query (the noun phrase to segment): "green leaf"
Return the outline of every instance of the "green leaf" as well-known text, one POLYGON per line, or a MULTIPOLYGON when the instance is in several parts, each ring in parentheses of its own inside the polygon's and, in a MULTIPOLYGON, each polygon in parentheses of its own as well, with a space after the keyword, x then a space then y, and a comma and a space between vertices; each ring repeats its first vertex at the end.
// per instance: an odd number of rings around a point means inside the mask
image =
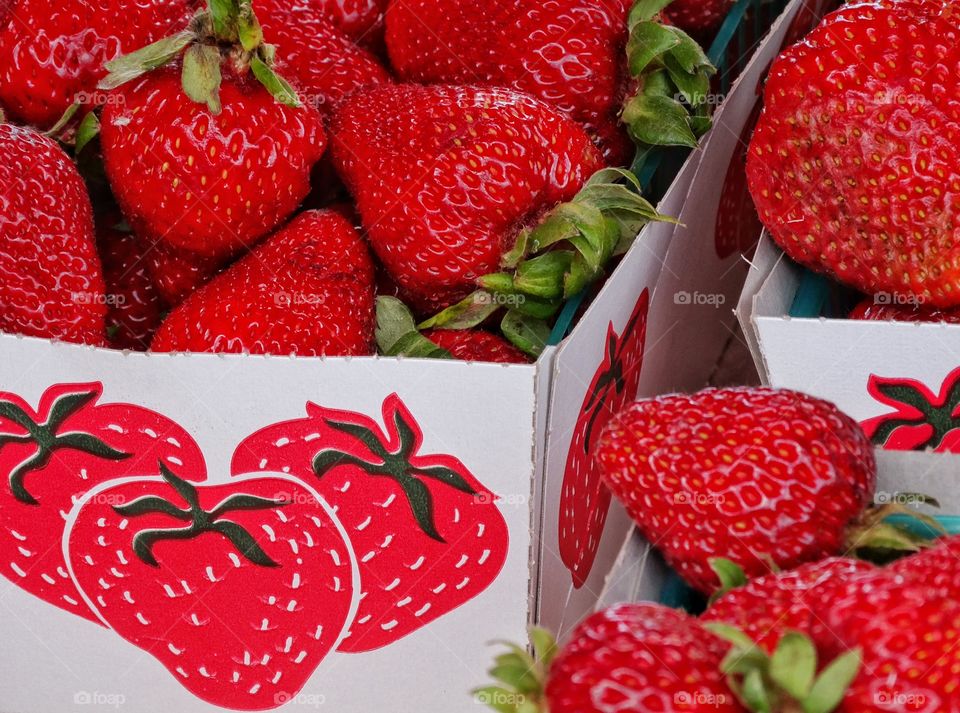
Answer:
POLYGON ((680 69, 690 75, 698 73, 715 74, 716 69, 699 44, 688 35, 678 28, 673 28, 673 32, 679 41, 675 48, 670 50, 671 59, 676 62, 680 69))
POLYGON ((769 676, 780 688, 796 700, 804 700, 809 694, 814 681, 817 667, 817 651, 809 637, 799 632, 791 631, 783 635, 770 659, 769 676))
POLYGON ((706 103, 709 99, 710 85, 710 79, 706 74, 685 72, 679 65, 672 54, 665 57, 664 63, 669 76, 679 91, 680 97, 674 95, 677 99, 681 98, 692 106, 698 106, 706 103))
POLYGON ((641 94, 630 99, 623 111, 622 118, 633 138, 641 143, 658 146, 682 146, 696 149, 698 141, 689 124, 689 115, 685 107, 674 99, 660 96, 650 96, 641 94))
POLYGON ((201 104, 205 104, 214 115, 220 114, 221 104, 219 94, 222 79, 220 66, 221 60, 219 49, 213 46, 196 44, 189 47, 184 55, 182 71, 182 84, 184 91, 190 99, 201 104))
POLYGON ((380 353, 385 356, 406 356, 416 358, 444 358, 451 359, 452 355, 429 340, 418 331, 413 316, 403 302, 396 298, 387 296, 379 296, 376 301, 376 313, 377 317, 376 338, 380 353))
POLYGON ((165 65, 174 59, 188 46, 198 38, 192 30, 185 30, 171 36, 167 37, 136 51, 106 63, 105 67, 109 73, 98 85, 100 89, 111 90, 137 78, 148 72, 165 65))
POLYGON ((832 713, 840 704, 844 697, 847 690, 858 674, 861 666, 861 649, 855 649, 838 657, 827 666, 816 679, 807 698, 800 703, 804 713, 832 713))
POLYGON ((631 9, 628 18, 628 24, 632 27, 638 23, 651 20, 670 4, 674 0, 637 0, 631 9))
POLYGON ((297 108, 302 106, 292 86, 259 57, 255 54, 251 59, 250 68, 257 79, 278 102, 288 106, 297 108))
POLYGON ((634 77, 639 77, 646 70, 648 66, 673 48, 677 47, 682 41, 672 28, 663 25, 657 22, 645 21, 637 24, 632 28, 627 46, 628 64, 630 72, 634 77))
POLYGON ((239 40, 244 50, 248 52, 252 52, 258 48, 263 42, 263 33, 259 22, 253 10, 251 0, 240 0, 238 23, 239 40))
POLYGON ((720 638, 725 640, 737 647, 743 651, 749 651, 758 648, 752 639, 736 627, 727 624, 711 622, 704 624, 705 628, 720 638))
POLYGON ((67 109, 54 125, 47 131, 43 135, 53 138, 57 138, 70 122, 76 114, 80 107, 80 102, 73 102, 67 109))
POLYGON ((766 687, 761 671, 757 669, 752 669, 744 675, 742 685, 741 691, 744 701, 753 713, 772 713, 773 709, 773 705, 766 687))
POLYGON ((99 136, 100 130, 100 123, 96 114, 91 111, 84 117, 79 126, 76 134, 74 151, 78 156, 91 142, 99 136))
POLYGON ((519 696, 518 694, 500 686, 486 686, 476 689, 472 692, 475 702, 484 705, 498 713, 519 713, 519 696))
POLYGON ((513 269, 526 257, 529 251, 529 244, 530 230, 524 227, 518 234, 513 247, 502 256, 501 261, 501 266, 506 269, 513 269))
POLYGON ((422 322, 417 326, 420 330, 439 328, 459 330, 473 328, 481 324, 485 321, 502 306, 493 294, 485 290, 478 290, 463 300, 443 310, 432 317, 422 322))
POLYGON ((550 664, 558 652, 558 646, 555 638, 549 630, 541 627, 531 627, 529 634, 535 657, 538 662, 540 662, 544 669, 548 669, 550 664))
POLYGON ((720 557, 709 559, 709 564, 721 583, 721 587, 711 600, 712 601, 733 589, 744 586, 749 582, 743 570, 739 565, 728 559, 720 557))
POLYGON ((563 296, 563 283, 564 275, 569 267, 572 259, 571 253, 564 251, 551 251, 525 261, 519 265, 513 281, 515 289, 521 293, 542 299, 556 299, 563 296))
POLYGON ((534 358, 539 357, 548 342, 551 330, 545 321, 517 313, 511 309, 504 318, 501 324, 501 329, 505 337, 515 346, 534 358))
POLYGON ((241 11, 237 0, 209 0, 208 3, 215 33, 218 39, 228 42, 234 41, 237 37, 237 22, 241 11))

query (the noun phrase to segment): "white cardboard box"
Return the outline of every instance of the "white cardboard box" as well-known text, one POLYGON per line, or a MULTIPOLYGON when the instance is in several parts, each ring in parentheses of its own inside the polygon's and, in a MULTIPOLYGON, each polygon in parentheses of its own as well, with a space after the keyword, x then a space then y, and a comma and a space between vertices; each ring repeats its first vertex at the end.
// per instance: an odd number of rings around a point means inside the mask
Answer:
MULTIPOLYGON (((592 380, 604 367, 610 334, 622 334, 632 315, 645 347, 642 368, 623 398, 705 384, 727 338, 729 308, 678 302, 677 293, 711 293, 731 304, 740 286, 730 272, 738 258, 696 253, 680 232, 701 234, 712 226, 734 144, 754 108, 757 84, 804 3, 799 0, 789 7, 729 98, 705 150, 692 155, 659 208, 681 218, 684 227, 648 225, 569 338, 528 367, 388 359, 298 359, 242 356, 125 354, 28 338, 0 336, 0 389, 26 413, 39 408, 45 392, 91 394, 61 432, 94 432, 109 446, 146 433, 158 446, 146 459, 78 461, 62 449, 22 479, 27 498, 37 495, 38 506, 9 496, 0 510, 0 574, 0 708, 7 713, 47 713, 65 710, 208 713, 217 709, 318 708, 348 713, 391 710, 445 713, 471 705, 467 691, 485 681, 492 639, 522 641, 533 621, 565 631, 593 608, 630 526, 622 510, 614 506, 597 538, 595 559, 577 587, 560 553, 560 504, 571 441, 592 380), (383 499, 382 480, 355 469, 338 491, 319 478, 294 489, 280 457, 291 440, 260 441, 253 460, 234 457, 239 444, 264 427, 306 417, 309 404, 341 412, 340 418, 376 433, 391 454, 399 451, 398 401, 421 436, 416 465, 452 469, 473 484, 473 494, 429 477, 441 541, 377 511, 411 513, 414 497, 401 491, 383 499), (228 513, 259 541, 269 564, 242 559, 231 605, 205 612, 217 620, 174 644, 170 633, 204 606, 195 582, 177 579, 180 566, 213 580, 231 575, 203 567, 209 549, 240 548, 219 531, 170 537, 172 525, 197 526, 158 509, 155 498, 127 518, 129 503, 161 492, 181 511, 188 503, 183 493, 157 479, 161 459, 183 479, 202 481, 200 504, 210 510, 214 495, 274 484, 297 497, 228 513), (290 593, 303 583, 283 567, 314 553, 319 531, 339 545, 323 548, 331 573, 302 595, 328 598, 324 612, 343 611, 343 625, 305 631, 304 622, 283 612, 301 612, 303 599, 290 593), (416 621, 424 622, 394 642, 358 653, 337 652, 372 629, 378 642, 416 621), (159 530, 156 569, 135 548, 135 535, 159 530), (64 526, 37 527, 39 506, 56 500, 64 526), (286 600, 258 592, 274 564, 286 600), (355 505, 370 501, 376 518, 356 519, 355 505), (282 515, 287 506, 307 508, 291 525, 282 515), (389 600, 389 607, 362 618, 370 602, 389 600), (53 605, 18 585, 26 583, 69 609, 53 605), (372 548, 363 539, 368 528, 385 534, 372 548), (447 608, 443 598, 453 590, 469 592, 447 608), (384 559, 394 563, 402 577, 377 569, 384 559), (71 571, 82 584, 68 602, 71 571), (105 557, 103 566, 86 561, 91 550, 105 557), (161 632, 151 621, 163 619, 172 627, 161 632), (262 617, 261 604, 280 608, 262 617), (275 528, 296 532, 284 541, 275 528)), ((372 451, 355 438, 332 438, 330 443, 376 462, 372 451)), ((7 472, 31 455, 25 444, 7 445, 7 472)), ((24 435, 26 426, 0 414, 0 434, 24 435)), ((51 404, 50 394, 32 420, 42 423, 51 404)))

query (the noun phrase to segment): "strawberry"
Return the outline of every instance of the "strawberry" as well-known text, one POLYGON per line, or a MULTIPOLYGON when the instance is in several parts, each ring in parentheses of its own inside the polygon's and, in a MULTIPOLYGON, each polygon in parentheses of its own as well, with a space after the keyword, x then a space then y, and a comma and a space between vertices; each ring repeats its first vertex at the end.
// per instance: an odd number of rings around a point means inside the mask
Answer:
POLYGON ((909 378, 884 377, 874 374, 870 375, 866 389, 872 398, 885 407, 892 410, 862 422, 862 427, 873 443, 888 450, 909 450, 943 452, 949 453, 960 452, 960 419, 957 415, 960 404, 960 369, 954 369, 943 381, 935 391, 922 382, 909 378))
POLYGON ((714 243, 717 256, 722 260, 739 253, 747 256, 751 255, 762 233, 763 229, 748 190, 745 168, 749 141, 763 106, 759 103, 749 118, 729 164, 721 192, 715 227, 714 243))
POLYGON ((386 14, 386 42, 392 64, 401 80, 423 83, 480 84, 510 88, 540 98, 580 122, 603 150, 608 164, 623 165, 632 159, 632 145, 620 125, 618 116, 628 80, 625 56, 631 0, 615 0, 599 3, 583 0, 562 0, 465 3, 454 0, 411 0, 391 4, 386 14))
POLYGON ((750 146, 747 167, 750 190, 762 220, 777 242, 792 259, 870 294, 882 292, 935 307, 960 305, 960 232, 952 195, 960 179, 957 147, 960 129, 951 118, 958 111, 954 94, 941 90, 958 78, 956 5, 935 0, 887 0, 851 3, 827 17, 810 35, 782 54, 773 67, 765 90, 765 107, 750 146), (916 58, 924 57, 922 73, 911 70, 916 58), (857 47, 856 58, 839 48, 857 47))
POLYGON ((335 114, 331 128, 334 163, 356 201, 370 244, 389 273, 423 312, 446 307, 470 293, 479 278, 498 269, 503 255, 513 246, 518 228, 558 203, 573 197, 593 171, 601 167, 600 156, 582 129, 544 104, 509 90, 385 85, 366 89, 356 94, 335 114))
POLYGON ((235 711, 272 709, 296 695, 326 655, 335 648, 356 607, 357 563, 343 528, 321 496, 304 484, 280 475, 252 475, 224 484, 190 484, 160 461, 161 478, 128 479, 105 484, 78 503, 66 540, 70 570, 87 603, 117 634, 154 656, 183 687, 206 702, 235 711))
POLYGON ((75 166, 57 144, 33 130, 0 123, 0 274, 0 331, 98 345, 103 344, 106 312, 103 275, 95 244, 91 204, 83 182, 75 166))
POLYGON ((77 615, 98 622, 83 600, 67 573, 60 542, 66 518, 76 500, 87 491, 105 481, 131 474, 156 472, 156 461, 162 458, 202 475, 205 467, 203 456, 193 439, 175 422, 143 407, 122 403, 98 403, 103 388, 99 383, 55 385, 44 392, 36 409, 14 393, 0 393, 0 471, 7 486, 0 497, 0 546, 3 576, 37 597, 77 615))
POLYGON ((524 353, 498 335, 480 329, 468 330, 456 330, 434 329, 423 332, 426 338, 451 354, 453 358, 466 361, 505 363, 529 363, 529 359, 524 353))
POLYGON ((16 0, 8 17, 0 19, 0 102, 17 120, 46 128, 52 127, 76 100, 89 109, 99 102, 94 92, 98 81, 106 74, 103 64, 123 53, 137 49, 185 26, 196 0, 68 0, 53 6, 43 0, 16 0))
POLYGON ((373 265, 364 242, 347 219, 332 211, 307 211, 262 243, 256 250, 226 270, 173 310, 157 332, 152 344, 153 351, 248 352, 258 354, 298 354, 304 356, 369 356, 373 351, 374 309, 374 284, 373 265))
POLYGON ((584 586, 591 570, 598 550, 610 504, 611 494, 602 481, 598 464, 593 456, 601 433, 611 418, 636 397, 643 361, 649 305, 649 290, 644 289, 622 333, 617 333, 612 322, 608 325, 605 355, 595 373, 581 406, 568 451, 561 494, 558 535, 561 558, 571 573, 575 588, 584 586))
POLYGON ((291 215, 310 191, 310 171, 324 153, 326 138, 317 109, 300 105, 293 88, 274 71, 275 49, 264 43, 261 28, 247 1, 210 2, 210 11, 196 15, 188 29, 109 63, 110 73, 99 86, 113 90, 102 116, 101 142, 107 175, 121 208, 136 232, 151 244, 161 240, 177 248, 224 260, 251 246, 291 215))
POLYGON ((722 622, 736 627, 769 653, 773 653, 784 634, 789 631, 795 631, 808 635, 816 644, 823 644, 831 640, 823 617, 831 605, 833 590, 838 580, 849 580, 877 570, 874 566, 861 560, 842 557, 832 557, 819 561, 807 563, 793 570, 766 574, 723 594, 713 602, 701 617, 703 622, 722 622))
POLYGON ((918 586, 923 585, 930 598, 960 601, 960 567, 957 562, 960 558, 960 536, 950 536, 939 539, 930 547, 908 557, 896 560, 886 568, 891 572, 915 582, 918 586))
POLYGON ((620 604, 598 612, 581 623, 573 633, 569 642, 550 664, 546 692, 550 713, 604 713, 608 711, 659 711, 665 713, 695 712, 734 713, 744 710, 724 680, 720 665, 728 646, 701 626, 697 620, 679 611, 657 604, 620 604))
POLYGON ((736 3, 736 0, 674 0, 664 9, 664 14, 668 21, 682 29, 698 37, 705 37, 716 30, 736 3))
POLYGON ((271 425, 246 438, 235 450, 231 468, 234 475, 264 470, 287 472, 314 486, 335 509, 348 532, 360 562, 361 604, 348 636, 338 650, 353 653, 378 649, 419 629, 477 596, 498 577, 508 549, 508 530, 496 503, 497 499, 456 459, 447 455, 421 454, 422 432, 414 417, 395 394, 382 404, 386 433, 368 416, 307 404, 307 417, 271 425))
POLYGON ((154 332, 161 322, 165 307, 164 303, 154 284, 144 259, 139 240, 123 225, 120 216, 110 212, 97 221, 97 237, 99 252, 102 260, 106 287, 108 310, 106 328, 110 346, 120 349, 147 351, 154 332))
POLYGON ((888 301, 879 301, 875 298, 866 298, 856 305, 848 315, 848 319, 866 321, 883 321, 944 323, 960 324, 960 309, 943 309, 929 308, 913 304, 895 304, 888 301))
POLYGON ((872 524, 864 511, 872 500, 876 483, 876 465, 872 445, 856 422, 825 401, 791 391, 762 388, 709 389, 693 395, 671 395, 639 402, 622 411, 605 429, 596 453, 605 482, 622 502, 645 536, 660 548, 668 562, 695 588, 709 595, 719 582, 709 565, 712 558, 721 555, 729 558, 750 577, 767 572, 771 564, 787 569, 843 552, 849 540, 862 547, 858 526, 872 524))
POLYGON ((384 16, 388 2, 387 0, 293 0, 284 4, 299 12, 302 11, 323 17, 357 44, 375 51, 382 49, 384 16))
POLYGON ((164 301, 170 305, 177 305, 190 294, 210 280, 222 267, 222 260, 174 247, 163 241, 150 245, 141 240, 142 257, 156 290, 164 301))
POLYGON ((304 100, 318 109, 323 116, 328 116, 336 105, 346 96, 359 89, 389 81, 389 74, 369 51, 358 46, 330 21, 328 3, 316 2, 303 2, 292 4, 287 0, 257 0, 256 5, 265 36, 277 47, 276 69, 292 81, 305 96, 304 100))

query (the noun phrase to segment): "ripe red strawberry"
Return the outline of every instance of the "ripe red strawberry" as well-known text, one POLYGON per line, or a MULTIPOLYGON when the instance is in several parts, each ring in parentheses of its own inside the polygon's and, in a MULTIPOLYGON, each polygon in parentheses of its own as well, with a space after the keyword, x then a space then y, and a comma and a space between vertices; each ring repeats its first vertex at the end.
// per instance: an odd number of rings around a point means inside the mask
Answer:
POLYGON ((266 39, 277 48, 276 69, 293 83, 303 95, 303 101, 317 108, 325 118, 344 97, 362 88, 390 81, 389 73, 369 51, 358 46, 330 21, 329 2, 301 2, 292 4, 287 0, 257 0, 256 8, 266 39))
POLYGON ((273 708, 297 694, 323 659, 337 644, 356 609, 357 560, 333 511, 314 490, 290 477, 252 475, 221 485, 189 484, 161 462, 162 477, 120 481, 103 485, 81 501, 66 539, 72 574, 90 607, 119 635, 156 657, 187 690, 208 703, 233 710, 261 710, 273 708))
POLYGON ((502 363, 529 363, 530 359, 524 353, 501 337, 492 333, 479 329, 467 330, 453 330, 436 329, 424 331, 424 336, 439 347, 448 351, 457 360, 502 363))
POLYGON ((702 627, 697 620, 679 611, 657 604, 620 604, 595 614, 579 625, 568 643, 550 664, 546 693, 550 713, 605 713, 609 711, 659 711, 663 713, 697 712, 734 713, 744 710, 727 684, 721 671, 721 663, 728 648, 725 642, 702 627))
POLYGON ((960 452, 960 422, 956 416, 960 400, 960 367, 947 375, 935 391, 924 383, 910 378, 883 377, 872 373, 868 379, 867 390, 870 396, 885 407, 892 410, 862 422, 861 426, 873 443, 888 450, 909 450, 943 452, 949 453, 960 452))
POLYGON ((103 265, 108 311, 106 325, 109 345, 115 348, 146 351, 149 347, 153 334, 161 321, 166 306, 155 286, 142 251, 140 241, 123 224, 119 214, 109 212, 97 221, 97 242, 103 265))
POLYGON ((362 90, 341 106, 331 125, 334 164, 356 200, 369 241, 386 270, 414 302, 413 307, 423 313, 443 308, 473 292, 478 279, 500 269, 503 255, 514 247, 520 229, 535 222, 558 203, 571 199, 602 162, 588 135, 576 124, 539 101, 509 90, 442 86, 386 85, 362 90))
POLYGON ((576 119, 603 149, 609 165, 624 165, 632 159, 633 147, 618 119, 629 76, 626 68, 627 16, 633 3, 629 0, 614 0, 598 3, 587 0, 514 0, 510 2, 463 3, 458 0, 411 0, 391 4, 386 15, 387 45, 392 64, 401 79, 420 83, 479 84, 511 88, 539 98, 576 119))
POLYGON ((215 115, 206 107, 186 99, 178 72, 166 67, 120 87, 103 112, 101 137, 106 171, 121 208, 139 236, 152 243, 163 240, 173 246, 219 259, 250 247, 290 215, 310 191, 310 170, 324 152, 326 141, 319 115, 312 107, 289 107, 278 101, 252 77, 227 74, 220 88, 221 113, 215 115))
POLYGON ((362 239, 346 218, 333 211, 306 211, 264 242, 261 246, 197 291, 171 312, 156 334, 151 348, 155 351, 185 351, 272 354, 298 354, 304 356, 361 356, 373 353, 374 307, 374 280, 372 260, 362 239))
POLYGON ((155 473, 160 458, 204 477, 205 466, 201 451, 190 435, 172 420, 142 407, 123 403, 98 403, 103 388, 99 383, 56 385, 45 391, 36 410, 14 393, 0 393, 0 472, 5 486, 0 498, 0 572, 18 586, 48 602, 77 615, 96 621, 68 575, 60 542, 66 518, 76 500, 87 491, 105 481, 132 474, 155 473))
POLYGON ((602 435, 597 454, 605 482, 625 506, 645 536, 660 548, 668 562, 694 587, 707 594, 717 589, 718 580, 708 563, 716 556, 728 557, 751 577, 768 572, 771 564, 788 569, 844 551, 849 527, 859 523, 873 497, 876 481, 876 465, 872 447, 859 425, 828 402, 792 391, 761 388, 708 389, 697 394, 667 396, 635 403, 617 415, 602 435))
POLYGON ((383 17, 388 3, 387 0, 294 0, 285 4, 294 10, 322 16, 357 44, 376 51, 382 49, 383 37, 383 17))
POLYGON ((142 260, 145 264, 157 292, 168 305, 177 305, 190 294, 210 280, 222 267, 222 260, 176 248, 163 241, 150 245, 141 239, 142 260))
POLYGON ((590 573, 598 550, 610 504, 611 494, 602 481, 599 466, 594 456, 599 436, 611 418, 636 397, 642 369, 649 304, 649 290, 644 289, 622 333, 617 333, 612 322, 608 325, 606 349, 603 361, 599 366, 585 395, 568 451, 561 494, 558 535, 561 558, 571 573, 575 588, 583 587, 590 573))
POLYGON ((954 93, 942 91, 960 76, 954 48, 960 38, 954 5, 933 0, 854 2, 832 14, 800 43, 787 50, 773 66, 765 91, 765 107, 752 141, 747 165, 750 189, 764 224, 791 258, 868 293, 888 293, 939 307, 960 305, 960 230, 952 195, 960 180, 957 157, 960 128, 951 118, 958 110, 954 93), (924 71, 918 74, 910 69, 916 57, 924 57, 924 71), (855 60, 839 46, 858 47, 855 60), (869 67, 885 67, 883 72, 867 71, 869 67))
POLYGON ((718 28, 735 4, 737 0, 673 0, 664 11, 665 17, 673 24, 698 37, 705 37, 718 28))
POLYGON ((0 123, 0 331, 98 345, 103 344, 106 310, 102 269, 96 250, 90 201, 81 177, 68 157, 53 141, 30 129, 0 123))
POLYGON ((847 319, 870 321, 926 322, 935 323, 944 322, 954 324, 960 323, 960 309, 947 309, 925 308, 921 306, 913 305, 895 304, 888 302, 880 302, 875 298, 866 298, 857 304, 849 314, 847 319))
POLYGON ((951 536, 942 538, 930 547, 908 557, 896 560, 888 567, 889 571, 925 587, 930 598, 960 601, 960 536, 951 536))
POLYGON ((497 497, 476 480, 463 464, 449 455, 421 454, 422 432, 415 419, 395 394, 383 402, 384 431, 368 416, 307 404, 307 418, 270 425, 245 439, 234 452, 231 470, 235 475, 262 470, 288 472, 311 484, 329 501, 346 528, 360 563, 361 606, 340 651, 361 652, 380 648, 420 628, 477 596, 497 578, 509 548, 507 526, 496 504, 497 497))
POLYGON ((43 0, 17 0, 9 17, 0 19, 0 102, 15 119, 46 128, 51 127, 77 99, 81 100, 87 110, 95 107, 97 83, 106 73, 102 65, 123 53, 132 51, 186 26, 195 0, 67 0, 54 6, 43 0))
POLYGON ((724 594, 711 604, 700 620, 706 622, 722 622, 736 627, 769 653, 773 653, 784 634, 789 631, 795 631, 808 635, 816 644, 823 644, 831 640, 824 620, 837 582, 856 578, 863 574, 876 572, 876 567, 864 561, 842 557, 831 557, 820 561, 805 564, 793 570, 763 575, 738 588, 724 594))

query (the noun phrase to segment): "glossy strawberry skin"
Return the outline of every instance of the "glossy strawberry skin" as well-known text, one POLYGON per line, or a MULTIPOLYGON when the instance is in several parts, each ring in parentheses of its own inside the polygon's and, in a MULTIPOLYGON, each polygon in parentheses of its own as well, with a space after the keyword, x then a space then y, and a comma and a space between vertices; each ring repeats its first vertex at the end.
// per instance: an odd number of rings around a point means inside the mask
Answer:
POLYGON ((609 711, 659 711, 663 713, 692 713, 696 712, 735 713, 744 710, 726 685, 720 664, 730 646, 700 626, 697 620, 679 611, 658 605, 642 604, 621 604, 596 613, 581 623, 550 666, 546 694, 551 713, 605 713, 609 711))
POLYGON ((726 16, 736 3, 736 0, 675 0, 664 10, 664 14, 670 22, 696 37, 701 38, 718 28, 726 16))
POLYGON ((917 298, 933 307, 960 305, 960 232, 955 189, 960 183, 960 123, 957 119, 960 107, 955 93, 941 90, 960 81, 960 64, 956 60, 958 30, 955 7, 936 0, 886 0, 882 2, 852 3, 831 15, 802 42, 787 50, 773 66, 765 91, 765 107, 751 144, 747 166, 750 190, 764 224, 790 257, 817 271, 824 272, 870 295, 880 292, 917 298), (858 47, 853 55, 842 47, 858 47), (870 67, 885 67, 883 72, 870 71, 870 67))
MULTIPOLYGON (((358 45, 377 51, 382 50, 384 25, 384 16, 389 0, 294 0, 286 4, 297 11, 305 11, 315 15, 320 14, 358 45)), ((260 12, 259 4, 256 11, 260 12)))
POLYGON ((125 216, 139 235, 152 243, 162 240, 175 247, 215 258, 224 258, 250 247, 289 216, 309 192, 310 170, 324 152, 326 140, 319 114, 311 107, 292 108, 279 103, 250 76, 225 75, 220 92, 222 112, 214 117, 206 107, 186 99, 175 66, 150 73, 117 89, 103 111, 101 139, 108 178, 125 216))
MULTIPOLYGON (((43 0, 15 0, 9 16, 0 27, 0 102, 13 118, 45 128, 52 126, 75 100, 77 93, 95 93, 97 82, 106 74, 102 64, 185 28, 196 0, 66 0, 53 5, 43 0)), ((92 109, 95 102, 87 101, 83 107, 92 109)))
POLYGON ((880 304, 873 298, 867 298, 858 303, 848 315, 848 319, 866 321, 886 321, 936 323, 944 322, 954 324, 960 323, 960 309, 945 309, 927 308, 920 306, 889 304, 880 304))
POLYGON ((179 351, 272 354, 311 356, 360 356, 372 354, 374 319, 374 277, 372 260, 363 241, 350 222, 334 211, 310 211, 303 213, 245 257, 196 292, 171 312, 156 334, 151 348, 155 351, 179 351))
POLYGON ((293 83, 302 94, 301 100, 315 107, 326 118, 344 97, 362 88, 390 81, 389 73, 370 52, 356 44, 331 22, 327 5, 334 3, 311 2, 289 3, 282 0, 260 0, 255 7, 266 39, 277 48, 277 59, 275 67, 278 73, 293 83))
POLYGON ((163 300, 169 305, 176 306, 190 294, 209 281, 222 267, 223 260, 176 248, 163 241, 150 244, 141 239, 142 259, 150 275, 155 288, 163 300))
POLYGON ((449 330, 437 329, 424 332, 424 336, 440 347, 450 352, 454 358, 466 361, 525 364, 531 360, 522 352, 504 339, 492 333, 481 330, 449 330))
POLYGON ((330 126, 334 163, 355 199, 370 242, 380 261, 421 313, 444 308, 473 291, 477 278, 499 269, 501 257, 513 245, 518 229, 561 201, 570 199, 603 161, 585 132, 576 124, 539 101, 508 90, 464 87, 397 85, 363 90, 344 103, 330 126))
POLYGON ((162 319, 166 306, 150 274, 139 239, 132 233, 117 226, 122 221, 119 215, 111 212, 97 220, 97 243, 103 266, 108 308, 106 324, 109 345, 114 348, 145 351, 149 348, 152 337, 162 319))
POLYGON ((847 529, 872 501, 876 483, 876 464, 872 446, 860 426, 830 403, 797 392, 746 387, 726 389, 709 389, 693 395, 672 395, 635 403, 619 414, 603 433, 597 455, 605 482, 626 508, 648 540, 657 544, 668 562, 694 587, 709 595, 719 584, 708 560, 723 556, 735 562, 751 577, 769 572, 769 559, 784 570, 842 552, 847 529))
POLYGON ((824 644, 830 641, 830 636, 823 618, 830 605, 836 582, 858 577, 863 574, 876 572, 876 568, 868 562, 842 557, 831 557, 820 561, 805 564, 795 569, 757 577, 744 586, 731 590, 713 602, 701 617, 701 621, 724 623, 737 627, 769 653, 773 653, 782 635, 788 631, 795 631, 806 634, 817 644, 824 644))
POLYGON ((6 332, 97 345, 104 344, 106 301, 101 263, 96 251, 91 204, 84 183, 71 160, 53 141, 30 129, 0 123, 0 329, 6 332))
POLYGON ((625 55, 628 15, 632 2, 620 0, 598 3, 591 0, 514 0, 507 2, 461 2, 457 0, 412 0, 391 4, 386 15, 388 53, 400 79, 418 83, 480 84, 505 87, 536 96, 579 121, 601 146, 610 165, 625 165, 632 157, 632 145, 619 123, 618 115, 623 100, 627 78, 625 55))
POLYGON ((205 531, 190 537, 177 537, 189 523, 164 512, 132 513, 123 509, 147 498, 164 499, 176 509, 185 510, 192 504, 160 478, 113 482, 80 502, 67 537, 72 575, 101 619, 117 634, 156 658, 175 680, 200 699, 230 710, 269 710, 294 697, 323 659, 336 645, 355 608, 356 559, 331 509, 306 486, 278 476, 256 474, 224 484, 195 486, 199 506, 208 512, 240 495, 278 503, 273 507, 235 507, 218 521, 242 528, 274 564, 262 565, 243 555, 245 550, 220 532, 205 531), (150 531, 174 533, 151 546, 156 565, 143 560, 134 538, 150 531))

